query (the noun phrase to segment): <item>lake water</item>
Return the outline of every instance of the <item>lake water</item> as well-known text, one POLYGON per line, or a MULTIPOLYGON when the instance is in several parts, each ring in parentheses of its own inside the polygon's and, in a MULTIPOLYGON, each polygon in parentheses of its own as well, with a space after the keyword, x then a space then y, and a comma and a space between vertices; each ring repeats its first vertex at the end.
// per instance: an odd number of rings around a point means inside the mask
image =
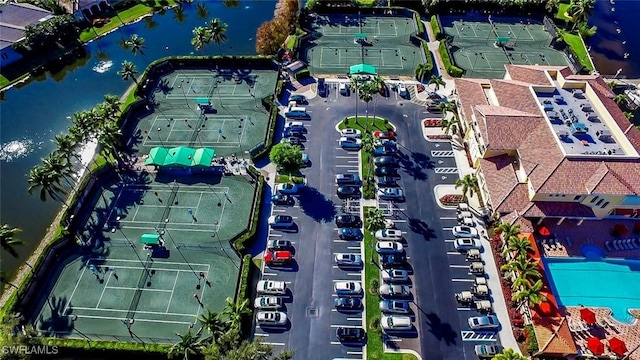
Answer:
MULTIPOLYGON (((275 1, 267 0, 246 0, 239 2, 238 6, 227 8, 220 1, 204 2, 210 11, 207 18, 199 20, 192 6, 186 6, 184 23, 178 22, 171 10, 135 24, 123 28, 87 46, 90 56, 67 68, 60 74, 7 91, 0 105, 0 222, 23 228, 20 238, 26 241, 28 245, 18 248, 22 257, 31 252, 44 233, 60 205, 53 201, 41 202, 37 196, 30 196, 27 192, 26 173, 54 148, 51 141, 55 134, 66 131, 70 124, 66 117, 77 111, 89 108, 101 101, 105 93, 121 95, 131 83, 122 81, 116 73, 124 59, 135 62, 140 71, 153 59, 169 55, 186 55, 194 51, 190 43, 193 28, 201 25, 211 17, 218 17, 228 24, 228 40, 222 47, 224 54, 255 54, 255 31, 260 24, 272 17, 275 1), (145 57, 133 56, 117 44, 122 37, 128 38, 132 34, 140 34, 146 41, 145 57), (110 60, 112 67, 107 67, 110 60)), ((640 77, 640 38, 633 33, 637 30, 635 15, 640 13, 640 1, 628 0, 617 0, 613 6, 608 0, 598 0, 591 22, 599 28, 597 35, 589 40, 596 65, 602 74, 614 74, 619 67, 623 69, 622 75, 630 77, 640 77), (622 58, 625 52, 629 53, 629 59, 622 58)), ((11 273, 19 262, 2 253, 0 269, 11 273)), ((214 45, 201 53, 217 54, 219 49, 214 45)))
MULTIPOLYGON (((170 55, 188 55, 195 51, 190 43, 193 28, 202 25, 210 18, 217 17, 228 24, 228 41, 221 45, 224 54, 250 55, 255 54, 255 33, 258 26, 273 17, 275 1, 248 0, 239 2, 239 6, 227 8, 220 1, 206 2, 209 15, 204 19, 198 18, 193 6, 185 6, 186 21, 179 23, 171 10, 126 27, 88 45, 89 58, 81 60, 64 70, 65 76, 58 74, 55 78, 48 76, 43 80, 31 82, 24 86, 7 90, 0 105, 0 221, 24 229, 19 238, 27 242, 26 246, 18 247, 21 257, 28 255, 43 235, 59 207, 55 201, 40 202, 37 192, 32 196, 27 193, 26 175, 32 167, 40 163, 40 159, 52 151, 54 147, 51 140, 55 134, 65 132, 71 123, 65 118, 77 111, 89 108, 102 101, 103 95, 107 93, 121 95, 131 83, 123 81, 117 73, 123 60, 133 61, 141 72, 151 60, 170 55), (118 44, 122 37, 129 38, 132 34, 138 34, 145 39, 145 57, 131 55, 118 44), (112 63, 112 67, 96 67, 102 60, 105 64, 112 63)), ((19 262, 2 251, 0 268, 11 273, 19 262)), ((201 54, 218 54, 218 47, 214 44, 207 49, 199 50, 201 54)))

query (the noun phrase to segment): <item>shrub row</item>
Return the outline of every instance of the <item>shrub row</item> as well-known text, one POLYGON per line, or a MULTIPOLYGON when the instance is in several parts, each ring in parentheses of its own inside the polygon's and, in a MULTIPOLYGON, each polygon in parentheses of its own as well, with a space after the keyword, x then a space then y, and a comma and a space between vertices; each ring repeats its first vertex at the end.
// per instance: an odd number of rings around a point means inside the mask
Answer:
POLYGON ((424 76, 426 77, 430 77, 433 72, 434 65, 433 61, 433 57, 428 47, 428 42, 425 40, 421 40, 422 46, 423 51, 425 56, 426 62, 428 69, 429 73, 424 76))
POLYGON ((258 182, 250 216, 249 228, 244 232, 238 235, 233 239, 231 241, 234 247, 238 252, 242 253, 246 250, 246 246, 249 241, 253 239, 258 227, 258 223, 260 219, 260 214, 262 198, 265 185, 265 180, 263 176, 259 175, 258 182))
POLYGON ((461 77, 465 71, 452 64, 451 60, 447 51, 445 41, 440 41, 439 48, 439 52, 443 62, 446 70, 448 74, 454 77, 461 77))
POLYGON ((416 12, 414 12, 414 20, 416 21, 418 30, 418 36, 421 38, 423 38, 426 30, 424 24, 421 19, 421 16, 416 12))
POLYGON ((247 298, 247 292, 249 284, 250 279, 251 261, 251 254, 245 254, 242 260, 242 267, 241 267, 239 283, 237 297, 237 303, 247 298))
POLYGON ((432 15, 430 19, 430 24, 436 40, 440 40, 442 39, 442 35, 440 27, 439 27, 436 15, 432 15))

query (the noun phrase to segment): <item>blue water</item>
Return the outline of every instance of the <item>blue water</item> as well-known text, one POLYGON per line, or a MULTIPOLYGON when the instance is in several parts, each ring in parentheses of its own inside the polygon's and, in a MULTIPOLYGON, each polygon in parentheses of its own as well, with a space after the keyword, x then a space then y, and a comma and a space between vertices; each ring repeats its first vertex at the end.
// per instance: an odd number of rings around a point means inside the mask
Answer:
POLYGON ((623 323, 631 323, 634 319, 628 309, 640 309, 640 286, 636 285, 640 283, 640 260, 616 260, 608 259, 598 260, 572 257, 570 258, 545 258, 545 266, 552 289, 560 305, 565 306, 605 307, 611 309, 613 318, 623 323))

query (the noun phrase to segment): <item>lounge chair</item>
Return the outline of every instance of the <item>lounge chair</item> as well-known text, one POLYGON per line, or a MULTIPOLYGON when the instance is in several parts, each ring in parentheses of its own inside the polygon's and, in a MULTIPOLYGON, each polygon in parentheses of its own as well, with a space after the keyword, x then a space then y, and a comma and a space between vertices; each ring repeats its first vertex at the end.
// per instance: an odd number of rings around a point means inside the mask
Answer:
POLYGON ((541 246, 542 244, 543 248, 545 251, 549 251, 550 249, 550 248, 547 242, 547 239, 542 239, 541 242, 541 246))
POLYGON ((557 248, 555 241, 555 239, 550 239, 549 241, 549 245, 552 250, 556 250, 557 248))

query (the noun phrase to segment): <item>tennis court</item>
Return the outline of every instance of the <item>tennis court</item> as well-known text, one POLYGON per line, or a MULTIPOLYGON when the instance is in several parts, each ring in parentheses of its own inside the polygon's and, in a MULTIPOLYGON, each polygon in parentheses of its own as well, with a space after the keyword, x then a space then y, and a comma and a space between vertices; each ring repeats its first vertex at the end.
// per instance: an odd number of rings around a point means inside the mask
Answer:
POLYGON ((94 195, 94 209, 81 220, 85 225, 77 238, 80 243, 68 257, 61 260, 45 289, 38 293, 42 296, 32 315, 40 328, 59 335, 97 339, 170 343, 176 340, 175 332, 184 333, 206 309, 221 311, 227 297, 235 298, 240 261, 228 242, 248 225, 255 188, 245 178, 237 176, 214 179, 185 176, 173 178, 140 179, 136 182, 115 180, 94 195))
POLYGON ((234 154, 240 157, 249 156, 246 152, 264 142, 267 132, 269 114, 262 104, 261 99, 274 93, 278 72, 269 70, 219 69, 194 69, 175 71, 168 74, 159 79, 151 99, 153 105, 135 115, 135 126, 131 128, 132 133, 130 147, 142 156, 155 147, 171 147, 182 146, 215 148, 216 156, 227 156, 234 154))
POLYGON ((506 17, 486 16, 467 16, 463 18, 452 16, 440 16, 443 32, 447 35, 449 48, 456 66, 465 70, 465 77, 503 78, 505 72, 504 64, 525 65, 543 65, 566 66, 568 62, 563 53, 550 47, 551 36, 545 29, 542 22, 530 19, 521 19, 506 17))
POLYGON ((301 52, 312 74, 348 74, 350 66, 363 63, 375 66, 380 75, 412 76, 417 64, 424 61, 421 49, 410 42, 410 35, 417 33, 417 26, 412 18, 399 16, 337 15, 317 15, 311 26, 314 31, 314 39, 304 44, 301 52), (365 39, 366 45, 355 42, 358 38, 365 39))

